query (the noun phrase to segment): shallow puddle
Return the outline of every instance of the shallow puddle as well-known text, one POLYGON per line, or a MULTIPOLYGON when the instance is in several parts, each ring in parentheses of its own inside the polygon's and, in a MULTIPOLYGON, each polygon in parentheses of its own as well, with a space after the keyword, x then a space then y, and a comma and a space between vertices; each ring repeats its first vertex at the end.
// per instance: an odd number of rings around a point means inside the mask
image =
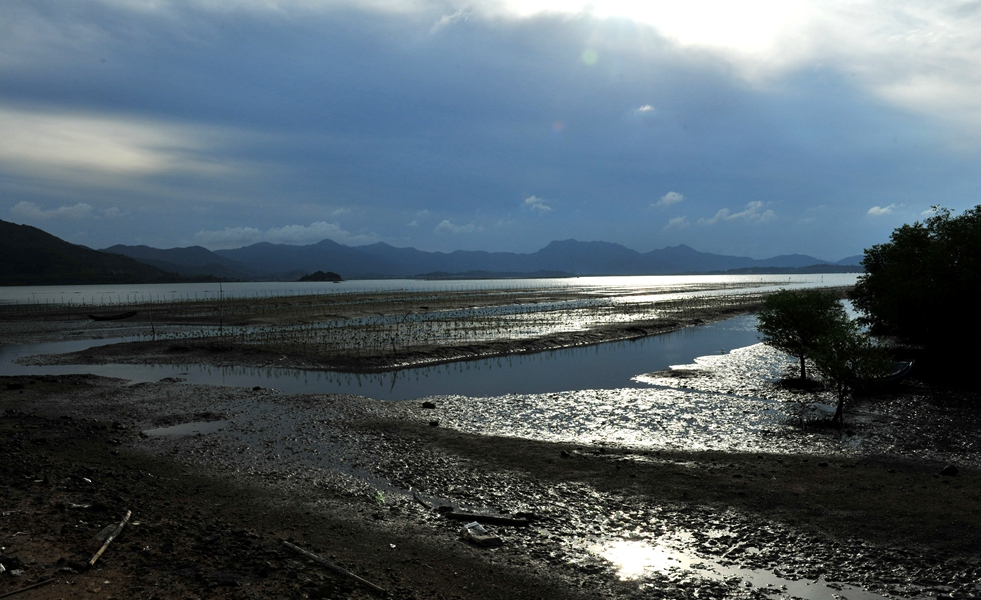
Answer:
POLYGON ((221 430, 231 424, 231 421, 225 420, 217 421, 205 421, 180 424, 167 427, 145 430, 142 432, 148 436, 155 437, 170 436, 174 437, 209 434, 221 430))
MULTIPOLYGON (((592 554, 611 562, 621 580, 644 580, 656 576, 665 577, 673 581, 681 581, 690 578, 716 581, 725 585, 731 592, 726 596, 750 596, 752 592, 773 598, 797 598, 809 600, 881 600, 888 598, 895 600, 904 597, 893 595, 882 595, 849 585, 827 582, 823 578, 792 580, 782 578, 770 570, 746 568, 732 561, 700 557, 685 549, 686 542, 692 538, 683 531, 670 536, 665 536, 650 543, 646 541, 618 539, 608 540, 592 544, 588 549, 592 554)), ((742 548, 743 552, 752 554, 755 548, 742 548)))

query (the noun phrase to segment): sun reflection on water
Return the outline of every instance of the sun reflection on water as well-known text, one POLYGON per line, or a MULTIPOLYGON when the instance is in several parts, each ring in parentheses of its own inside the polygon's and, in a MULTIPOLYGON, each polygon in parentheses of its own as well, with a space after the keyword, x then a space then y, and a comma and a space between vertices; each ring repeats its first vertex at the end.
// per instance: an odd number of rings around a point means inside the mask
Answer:
MULTIPOLYGON (((756 597, 807 600, 840 600, 847 597, 852 600, 906 600, 902 595, 884 595, 855 586, 841 583, 830 583, 822 578, 786 579, 775 571, 760 567, 750 568, 724 560, 724 555, 718 557, 697 555, 691 549, 699 540, 725 537, 729 530, 712 529, 704 531, 704 536, 694 536, 691 531, 679 530, 648 542, 640 540, 610 539, 588 546, 589 553, 610 562, 614 566, 621 581, 646 579, 668 581, 675 585, 686 585, 696 589, 707 581, 715 581, 729 591, 727 597, 756 597), (747 596, 749 590, 754 590, 760 594, 747 596)), ((754 547, 746 547, 746 553, 756 555, 760 551, 754 547)))
POLYGON ((621 540, 610 543, 594 545, 590 550, 595 554, 611 562, 617 569, 620 580, 638 579, 650 571, 667 572, 682 565, 674 556, 672 552, 662 547, 654 547, 645 542, 621 540))

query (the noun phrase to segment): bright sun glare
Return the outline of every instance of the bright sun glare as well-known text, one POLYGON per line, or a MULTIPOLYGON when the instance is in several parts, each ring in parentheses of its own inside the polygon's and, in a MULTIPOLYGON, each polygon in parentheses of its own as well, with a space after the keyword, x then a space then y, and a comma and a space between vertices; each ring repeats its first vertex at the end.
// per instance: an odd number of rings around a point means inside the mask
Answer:
POLYGON ((652 546, 644 542, 623 540, 607 544, 597 545, 592 548, 593 553, 611 562, 617 567, 618 575, 621 580, 634 579, 641 577, 647 571, 654 571, 665 572, 681 563, 671 556, 670 552, 662 548, 652 546))
POLYGON ((653 26, 663 34, 686 45, 721 47, 752 53, 768 49, 787 31, 806 19, 805 3, 798 1, 753 0, 738 3, 719 0, 690 0, 686 2, 666 1, 639 2, 628 0, 612 0, 596 4, 564 0, 511 0, 507 5, 510 10, 521 15, 529 15, 541 12, 588 13, 601 17, 624 17, 653 26))

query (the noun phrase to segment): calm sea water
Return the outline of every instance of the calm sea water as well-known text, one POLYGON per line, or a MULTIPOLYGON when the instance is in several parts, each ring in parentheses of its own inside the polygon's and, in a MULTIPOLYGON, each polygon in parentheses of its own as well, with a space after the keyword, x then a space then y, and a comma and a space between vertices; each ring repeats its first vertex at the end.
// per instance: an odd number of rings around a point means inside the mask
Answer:
POLYGON ((335 284, 315 282, 237 282, 220 284, 212 283, 52 286, 0 286, 0 305, 23 304, 84 304, 107 305, 140 302, 206 299, 217 298, 219 293, 236 298, 295 296, 311 294, 333 294, 375 292, 426 292, 500 290, 541 290, 550 289, 599 293, 634 293, 645 290, 690 290, 695 291, 706 286, 723 286, 727 290, 749 287, 768 289, 853 285, 857 279, 857 274, 827 274, 823 275, 707 275, 588 277, 553 279, 513 279, 433 281, 399 279, 346 281, 335 284))

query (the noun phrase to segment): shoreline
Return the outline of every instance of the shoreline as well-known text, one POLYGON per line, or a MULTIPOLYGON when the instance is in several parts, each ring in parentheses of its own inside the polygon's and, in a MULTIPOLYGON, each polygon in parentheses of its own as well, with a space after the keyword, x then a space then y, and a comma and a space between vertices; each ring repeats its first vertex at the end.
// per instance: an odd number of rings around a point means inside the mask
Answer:
MULTIPOLYGON (((436 295, 413 293, 343 297, 306 296, 257 300, 255 305, 229 300, 223 322, 228 328, 247 328, 224 335, 214 335, 219 308, 210 301, 161 306, 127 321, 91 323, 75 319, 80 309, 51 313, 40 323, 14 312, 0 313, 0 330, 13 342, 115 337, 122 335, 146 338, 155 337, 158 327, 166 340, 126 342, 65 355, 35 358, 36 364, 104 364, 112 362, 135 364, 206 364, 218 366, 279 367, 303 370, 328 370, 355 373, 383 372, 522 353, 532 353, 635 339, 718 321, 759 310, 765 297, 750 286, 739 292, 702 297, 672 297, 679 290, 661 289, 653 296, 644 295, 647 290, 609 290, 601 294, 564 290, 503 290, 493 293, 456 292, 436 295), (567 331, 564 322, 574 313, 579 325, 575 331, 567 331)), ((850 288, 827 287, 827 291, 843 297, 850 288)))
MULTIPOLYGON (((540 599, 653 597, 668 600, 736 596, 767 600, 794 594, 778 587, 806 581, 853 599, 975 597, 981 594, 981 444, 977 394, 934 389, 913 382, 894 393, 849 404, 858 438, 825 429, 799 430, 787 424, 754 433, 767 445, 744 451, 691 449, 697 439, 670 409, 685 412, 680 397, 721 404, 700 416, 712 432, 720 409, 732 423, 749 423, 735 400, 765 397, 764 372, 739 367, 760 357, 731 353, 678 372, 649 373, 659 387, 630 390, 587 390, 576 393, 512 395, 487 401, 450 396, 411 401, 386 401, 340 394, 288 394, 269 389, 192 384, 169 378, 138 384, 94 375, 0 376, 0 498, 3 502, 0 562, 21 576, 0 575, 0 594, 54 577, 31 596, 51 600, 76 593, 129 598, 371 598, 368 589, 341 579, 284 548, 284 538, 381 586, 399 600, 514 599, 516 589, 540 599), (682 447, 634 447, 603 432, 619 403, 625 411, 647 411, 676 429, 682 447), (485 525, 504 545, 482 549, 459 538, 462 523, 445 518, 441 504, 463 512, 529 518, 530 526, 485 525), (627 576, 612 551, 623 547, 682 555, 718 571, 647 569, 642 576, 627 576), (536 430, 562 432, 566 424, 540 408, 559 404, 599 428, 599 437, 550 441, 536 430), (93 570, 80 568, 94 550, 93 536, 130 509, 135 516, 93 570), (210 434, 154 436, 147 431, 201 422, 218 423, 210 434), (959 466, 953 477, 938 474, 949 461, 959 466), (880 443, 851 448, 864 435, 880 443), (529 426, 522 435, 513 423, 529 426)), ((303 358, 239 348, 217 353, 199 349, 204 365, 271 360, 292 369, 303 358)), ((157 361, 140 343, 109 346, 90 360, 157 361)), ((636 321, 588 332, 611 341, 641 336, 636 321)), ((72 322, 63 321, 62 339, 72 332, 72 322)), ((708 315, 689 313, 690 325, 708 315)), ((57 324, 42 333, 57 337, 57 324)))
POLYGON ((5 540, 3 554, 27 565, 22 578, 0 577, 0 593, 53 575, 57 580, 35 597, 58 598, 75 589, 132 598, 150 592, 158 598, 214 597, 369 598, 369 594, 282 549, 286 538, 390 590, 393 598, 512 598, 515 589, 533 590, 538 598, 628 597, 640 593, 680 600, 693 592, 726 596, 744 588, 742 582, 653 572, 640 579, 621 579, 618 568, 589 548, 610 543, 654 544, 686 531, 696 557, 780 573, 789 580, 818 578, 905 597, 976 594, 981 580, 979 525, 981 518, 981 471, 964 469, 954 477, 939 477, 939 464, 900 457, 641 450, 484 435, 430 424, 453 405, 425 408, 420 401, 395 403, 341 395, 286 395, 267 390, 225 389, 167 381, 133 385, 103 377, 70 375, 0 379, 0 429, 5 434, 0 493, 5 499, 4 528, 23 533, 5 540), (486 526, 505 541, 499 549, 479 549, 458 538, 461 525, 415 500, 412 490, 432 504, 450 503, 468 510, 533 515, 531 527, 486 526), (91 572, 75 568, 93 544, 90 536, 129 509, 134 521, 91 572), (187 421, 231 419, 230 428, 202 436, 148 437, 140 431, 187 421))

